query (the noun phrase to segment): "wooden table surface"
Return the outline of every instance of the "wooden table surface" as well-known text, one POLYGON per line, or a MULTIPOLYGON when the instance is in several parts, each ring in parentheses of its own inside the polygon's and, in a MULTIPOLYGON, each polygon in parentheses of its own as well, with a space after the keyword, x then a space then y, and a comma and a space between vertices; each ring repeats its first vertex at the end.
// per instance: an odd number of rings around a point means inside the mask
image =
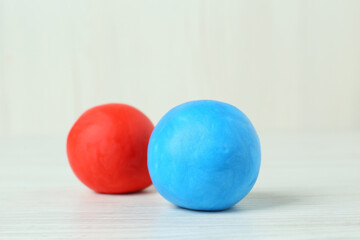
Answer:
POLYGON ((335 133, 303 134, 260 134, 263 152, 262 165, 258 181, 250 194, 234 207, 229 210, 220 212, 200 212, 181 209, 164 200, 153 187, 136 194, 114 195, 96 194, 85 187, 76 179, 68 165, 65 150, 65 139, 29 138, 0 139, 0 239, 154 239, 277 239, 360 239, 360 133, 335 133))

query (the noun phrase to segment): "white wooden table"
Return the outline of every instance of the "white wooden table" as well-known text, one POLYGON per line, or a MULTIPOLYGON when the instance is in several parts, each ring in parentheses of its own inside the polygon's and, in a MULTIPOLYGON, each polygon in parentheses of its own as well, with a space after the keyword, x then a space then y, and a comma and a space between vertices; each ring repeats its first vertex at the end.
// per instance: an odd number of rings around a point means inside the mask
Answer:
POLYGON ((167 202, 151 187, 140 193, 121 195, 103 195, 94 193, 81 184, 75 177, 68 165, 65 150, 65 139, 0 139, 0 239, 170 239, 188 239, 192 238, 211 239, 327 239, 360 239, 360 133, 325 133, 320 134, 260 134, 263 148, 262 165, 259 178, 252 192, 241 202, 229 210, 221 212, 199 212, 180 209, 167 202))

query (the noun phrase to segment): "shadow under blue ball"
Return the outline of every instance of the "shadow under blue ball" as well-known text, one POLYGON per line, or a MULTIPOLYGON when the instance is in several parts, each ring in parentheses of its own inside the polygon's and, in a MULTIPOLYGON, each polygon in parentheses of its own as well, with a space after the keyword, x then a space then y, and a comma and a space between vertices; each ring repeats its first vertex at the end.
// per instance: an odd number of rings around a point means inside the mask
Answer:
POLYGON ((150 176, 155 187, 164 198, 176 205, 187 209, 214 211, 227 209, 234 205, 247 195, 255 184, 259 172, 261 157, 260 144, 258 136, 252 124, 245 114, 235 107, 226 103, 209 100, 201 100, 184 103, 172 109, 162 118, 153 131, 148 148, 148 165, 150 176))

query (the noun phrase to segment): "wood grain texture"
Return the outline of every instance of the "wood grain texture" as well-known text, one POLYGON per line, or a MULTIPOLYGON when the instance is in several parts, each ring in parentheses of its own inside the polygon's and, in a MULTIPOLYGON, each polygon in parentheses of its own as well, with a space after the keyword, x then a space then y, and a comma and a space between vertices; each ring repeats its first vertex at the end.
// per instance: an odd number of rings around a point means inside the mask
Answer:
POLYGON ((218 99, 234 104, 248 114, 258 128, 264 130, 305 130, 312 129, 335 130, 360 129, 360 0, 319 0, 315 1, 299 0, 254 1, 238 0, 173 1, 121 0, 94 1, 82 0, 0 0, 0 136, 29 135, 63 135, 82 112, 95 105, 111 102, 124 102, 135 106, 144 111, 155 123, 171 108, 180 103, 195 99, 218 99))
POLYGON ((360 189, 358 185, 360 181, 360 133, 343 133, 329 134, 274 134, 262 135, 263 156, 261 171, 258 181, 250 195, 230 210, 219 212, 199 212, 186 210, 173 206, 162 198, 153 187, 138 193, 122 195, 105 195, 97 194, 87 189, 76 179, 67 163, 64 139, 0 139, 0 239, 153 239, 313 239, 360 239, 360 189))

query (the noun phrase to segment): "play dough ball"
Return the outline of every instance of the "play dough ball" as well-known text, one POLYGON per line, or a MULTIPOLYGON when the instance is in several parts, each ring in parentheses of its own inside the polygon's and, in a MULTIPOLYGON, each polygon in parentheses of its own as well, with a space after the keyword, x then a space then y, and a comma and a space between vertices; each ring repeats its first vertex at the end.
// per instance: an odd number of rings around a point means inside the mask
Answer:
POLYGON ((105 104, 90 109, 83 113, 71 129, 67 139, 67 153, 70 164, 76 176, 87 186, 93 190, 100 193, 125 193, 138 191, 151 185, 151 181, 147 167, 147 146, 152 131, 154 127, 150 120, 141 112, 135 108, 124 104, 105 104))
POLYGON ((148 148, 148 167, 153 184, 160 194, 166 199, 176 205, 187 209, 214 211, 227 209, 234 205, 247 195, 255 184, 259 171, 261 158, 259 138, 252 124, 245 114, 235 107, 226 103, 208 100, 199 100, 185 103, 174 108, 165 115, 156 126, 151 136, 148 148))

